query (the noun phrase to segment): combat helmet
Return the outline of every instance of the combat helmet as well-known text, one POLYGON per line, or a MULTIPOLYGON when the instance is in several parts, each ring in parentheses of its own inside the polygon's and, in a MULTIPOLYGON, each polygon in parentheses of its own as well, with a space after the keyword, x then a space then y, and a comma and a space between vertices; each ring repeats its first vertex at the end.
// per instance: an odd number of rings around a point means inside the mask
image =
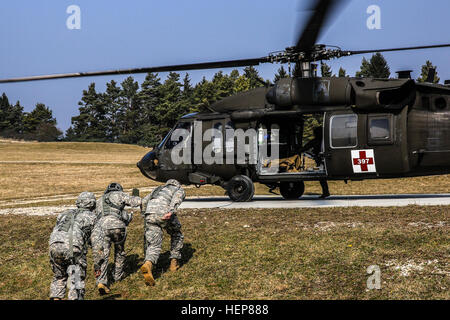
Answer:
POLYGON ((181 184, 176 180, 174 179, 170 179, 166 182, 166 186, 169 185, 173 185, 179 188, 180 186, 181 188, 181 184))
POLYGON ((96 199, 94 194, 90 192, 82 192, 78 197, 76 201, 76 204, 78 208, 82 209, 86 209, 91 210, 95 208, 96 204, 96 199))
POLYGON ((123 187, 118 183, 111 183, 111 185, 110 183, 105 191, 105 194, 115 191, 119 191, 121 192, 123 191, 123 187))

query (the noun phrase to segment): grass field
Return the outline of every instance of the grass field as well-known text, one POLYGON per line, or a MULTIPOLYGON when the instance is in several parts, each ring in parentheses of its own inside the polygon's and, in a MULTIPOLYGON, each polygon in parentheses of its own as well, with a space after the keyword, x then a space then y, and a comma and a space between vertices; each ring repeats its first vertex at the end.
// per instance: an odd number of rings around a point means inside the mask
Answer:
MULTIPOLYGON (((107 184, 114 181, 120 182, 127 189, 157 186, 158 183, 145 178, 136 167, 136 163, 147 153, 149 149, 137 146, 101 143, 53 143, 19 142, 8 140, 0 140, 0 183, 2 187, 0 191, 0 208, 15 206, 14 200, 69 194, 74 195, 86 190, 97 192, 104 190, 107 184)), ((402 179, 378 180, 371 180, 356 182, 329 182, 331 194, 350 194, 417 193, 450 193, 450 180, 448 175, 427 177, 402 179)), ((209 186, 198 189, 193 187, 187 189, 187 195, 224 195, 224 190, 219 187, 209 186)), ((320 194, 321 190, 318 182, 306 182, 306 194, 320 194)), ((268 188, 262 185, 256 184, 256 194, 268 194, 268 188)))
MULTIPOLYGON (((138 270, 143 259, 142 244, 143 231, 141 218, 138 214, 130 225, 127 244, 128 258, 128 275, 122 282, 112 285, 112 294, 105 297, 98 296, 95 290, 91 254, 88 258, 87 299, 346 299, 450 299, 450 270, 449 207, 406 207, 402 208, 369 208, 286 210, 183 210, 179 215, 185 237, 183 266, 176 274, 167 273, 169 244, 166 234, 162 253, 156 269, 157 287, 146 287, 138 270), (366 270, 369 265, 378 265, 381 270, 381 290, 366 290, 367 275, 366 270)), ((48 238, 55 221, 56 217, 0 216, 0 299, 47 299, 52 274, 48 260, 48 238)))

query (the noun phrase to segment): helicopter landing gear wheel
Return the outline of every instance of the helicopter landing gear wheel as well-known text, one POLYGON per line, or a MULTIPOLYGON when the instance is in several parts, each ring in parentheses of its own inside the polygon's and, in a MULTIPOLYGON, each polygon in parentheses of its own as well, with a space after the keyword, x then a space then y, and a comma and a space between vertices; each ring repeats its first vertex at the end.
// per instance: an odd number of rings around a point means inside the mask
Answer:
POLYGON ((284 199, 287 200, 296 200, 302 196, 304 192, 305 188, 304 183, 303 181, 299 182, 282 182, 280 185, 280 192, 284 199))
POLYGON ((232 178, 228 183, 226 188, 228 195, 232 201, 237 202, 247 202, 251 201, 254 195, 255 190, 254 185, 252 181, 248 176, 242 175, 237 175, 232 178))

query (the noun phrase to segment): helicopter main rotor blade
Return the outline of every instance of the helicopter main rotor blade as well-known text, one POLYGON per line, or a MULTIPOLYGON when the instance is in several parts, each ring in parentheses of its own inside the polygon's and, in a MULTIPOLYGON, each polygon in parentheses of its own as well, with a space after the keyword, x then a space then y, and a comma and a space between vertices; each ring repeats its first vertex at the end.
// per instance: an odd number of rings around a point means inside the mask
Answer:
POLYGON ((311 50, 314 46, 322 30, 328 19, 332 14, 337 7, 338 3, 340 6, 348 0, 317 0, 313 12, 308 21, 302 32, 299 36, 295 46, 299 51, 306 51, 311 50))
POLYGON ((349 51, 345 51, 350 55, 362 54, 371 53, 391 52, 398 51, 419 50, 426 49, 432 49, 437 48, 450 47, 450 44, 443 44, 439 45, 422 46, 408 47, 397 48, 381 49, 369 50, 349 51))
POLYGON ((138 68, 116 70, 91 72, 69 73, 62 74, 44 75, 7 79, 0 79, 0 83, 26 82, 30 81, 47 80, 69 78, 88 77, 98 76, 117 75, 137 74, 155 72, 173 72, 177 71, 200 70, 222 68, 255 66, 265 62, 270 62, 269 57, 260 57, 262 58, 247 59, 223 61, 201 63, 177 65, 152 67, 138 68))

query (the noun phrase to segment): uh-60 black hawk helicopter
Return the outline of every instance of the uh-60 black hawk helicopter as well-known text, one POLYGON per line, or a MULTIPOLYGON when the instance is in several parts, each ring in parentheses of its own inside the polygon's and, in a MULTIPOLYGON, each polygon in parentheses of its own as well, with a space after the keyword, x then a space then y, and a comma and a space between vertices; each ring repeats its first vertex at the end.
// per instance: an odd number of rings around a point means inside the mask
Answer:
MULTIPOLYGON (((254 182, 259 182, 273 189, 279 186, 281 195, 286 199, 297 199, 304 193, 304 181, 323 180, 357 180, 408 177, 450 173, 450 82, 443 85, 431 83, 434 78, 434 69, 429 74, 430 83, 417 83, 411 79, 409 72, 400 72, 398 79, 344 78, 320 78, 316 76, 313 62, 359 54, 449 47, 450 44, 375 50, 347 51, 316 44, 320 31, 332 12, 342 0, 318 0, 311 15, 295 46, 261 58, 109 71, 52 75, 0 80, 1 83, 77 77, 191 70, 251 66, 267 63, 296 63, 301 73, 281 80, 271 86, 259 88, 235 95, 217 102, 210 107, 211 111, 183 116, 162 142, 140 160, 137 165, 144 176, 160 182, 173 178, 185 184, 203 185, 210 184, 219 185, 225 188, 230 198, 235 201, 250 201, 254 194, 254 182), (242 163, 199 163, 195 161, 179 164, 174 163, 172 158, 173 150, 182 141, 195 145, 196 137, 213 128, 224 136, 229 129, 253 129, 257 132, 256 149, 277 147, 279 160, 296 156, 303 143, 303 128, 306 117, 314 114, 323 115, 322 149, 314 156, 318 161, 316 168, 306 169, 303 161, 289 169, 280 166, 269 167, 267 160, 258 156, 256 163, 250 163, 247 156, 242 163), (178 128, 188 133, 188 137, 172 137, 178 128)), ((231 155, 236 157, 235 138, 217 140, 213 137, 208 141, 198 140, 189 156, 193 158, 213 144, 213 153, 225 157, 231 155)))

